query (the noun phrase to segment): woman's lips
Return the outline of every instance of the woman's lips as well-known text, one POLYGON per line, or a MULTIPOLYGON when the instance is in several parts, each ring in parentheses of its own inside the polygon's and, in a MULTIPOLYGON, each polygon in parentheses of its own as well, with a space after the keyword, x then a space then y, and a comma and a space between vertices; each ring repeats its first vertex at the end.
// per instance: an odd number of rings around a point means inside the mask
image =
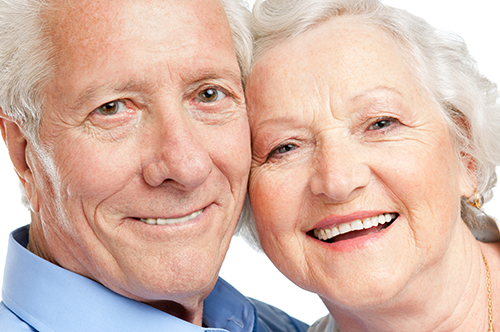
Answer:
POLYGON ((397 219, 398 214, 394 213, 385 213, 370 218, 358 219, 348 223, 343 223, 335 227, 327 228, 317 228, 307 233, 319 240, 329 243, 375 233, 389 226, 393 221, 397 219))

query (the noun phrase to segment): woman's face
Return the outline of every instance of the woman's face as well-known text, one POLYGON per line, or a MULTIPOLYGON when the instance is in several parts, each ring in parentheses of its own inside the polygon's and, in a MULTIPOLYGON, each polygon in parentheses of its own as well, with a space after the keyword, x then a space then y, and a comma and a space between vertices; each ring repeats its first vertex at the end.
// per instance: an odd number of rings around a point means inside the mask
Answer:
POLYGON ((362 306, 392 299, 411 285, 418 287, 423 275, 436 272, 440 263, 466 226, 460 219, 460 197, 473 195, 473 188, 462 167, 468 167, 454 151, 452 139, 440 111, 416 79, 396 43, 382 30, 357 23, 354 19, 343 18, 327 22, 298 37, 280 44, 260 57, 251 75, 247 88, 253 145, 253 159, 249 189, 250 198, 262 246, 266 253, 282 272, 299 286, 319 294, 325 301, 348 306, 362 306))

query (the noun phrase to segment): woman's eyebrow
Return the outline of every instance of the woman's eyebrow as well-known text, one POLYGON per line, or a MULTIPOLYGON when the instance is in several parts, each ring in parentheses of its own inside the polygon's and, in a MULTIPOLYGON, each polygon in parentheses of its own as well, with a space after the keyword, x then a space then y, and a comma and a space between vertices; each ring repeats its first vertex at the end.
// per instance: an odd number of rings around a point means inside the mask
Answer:
POLYGON ((360 92, 351 98, 350 99, 351 102, 355 102, 362 98, 377 95, 378 93, 382 93, 385 95, 388 93, 398 95, 402 97, 402 95, 400 91, 393 87, 392 87, 381 85, 382 86, 377 86, 373 88, 366 90, 360 92))

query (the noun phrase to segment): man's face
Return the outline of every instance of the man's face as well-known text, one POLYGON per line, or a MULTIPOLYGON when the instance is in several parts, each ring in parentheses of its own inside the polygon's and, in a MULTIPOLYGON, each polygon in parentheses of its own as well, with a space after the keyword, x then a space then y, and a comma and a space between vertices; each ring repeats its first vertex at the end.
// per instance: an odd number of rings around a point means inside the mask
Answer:
POLYGON ((211 291, 227 249, 243 203, 250 161, 250 142, 240 74, 226 17, 218 0, 163 1, 159 0, 82 1, 61 1, 46 16, 52 30, 47 32, 55 45, 56 70, 44 93, 45 100, 40 135, 45 158, 29 144, 27 154, 35 188, 31 203, 38 202, 42 230, 36 237, 51 260, 66 268, 95 280, 123 295, 144 302, 168 300, 194 306, 211 291))

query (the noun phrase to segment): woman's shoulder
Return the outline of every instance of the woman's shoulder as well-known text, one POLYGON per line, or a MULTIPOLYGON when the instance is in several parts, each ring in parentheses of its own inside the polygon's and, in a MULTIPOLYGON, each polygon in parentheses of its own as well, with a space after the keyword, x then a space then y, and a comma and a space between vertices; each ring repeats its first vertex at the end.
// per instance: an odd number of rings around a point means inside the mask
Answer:
POLYGON ((332 316, 328 315, 323 317, 318 320, 313 324, 310 326, 307 332, 337 332, 338 330, 337 326, 332 316))

